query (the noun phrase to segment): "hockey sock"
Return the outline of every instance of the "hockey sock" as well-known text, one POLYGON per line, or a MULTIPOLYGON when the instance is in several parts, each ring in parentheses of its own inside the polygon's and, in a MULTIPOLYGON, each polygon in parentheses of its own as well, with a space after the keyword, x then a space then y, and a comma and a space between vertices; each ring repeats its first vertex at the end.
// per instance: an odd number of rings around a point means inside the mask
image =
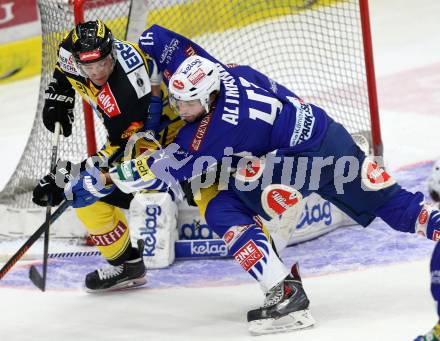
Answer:
POLYGON ((281 261, 274 250, 268 238, 261 228, 255 224, 241 225, 230 227, 223 237, 224 240, 229 250, 234 256, 235 260, 254 278, 258 281, 264 292, 266 292, 284 279, 288 275, 290 271, 281 261))
POLYGON ((126 219, 120 208, 98 201, 92 205, 82 208, 76 209, 76 213, 87 229, 90 235, 90 238, 106 260, 112 265, 119 265, 127 260, 140 257, 136 251, 131 245, 129 230, 126 219), (135 252, 136 256, 134 257, 135 252))
POLYGON ((434 299, 437 303, 437 308, 439 319, 440 317, 440 303, 439 305, 440 299, 440 244, 438 243, 437 243, 434 249, 431 260, 430 264, 431 282, 431 292, 434 299))

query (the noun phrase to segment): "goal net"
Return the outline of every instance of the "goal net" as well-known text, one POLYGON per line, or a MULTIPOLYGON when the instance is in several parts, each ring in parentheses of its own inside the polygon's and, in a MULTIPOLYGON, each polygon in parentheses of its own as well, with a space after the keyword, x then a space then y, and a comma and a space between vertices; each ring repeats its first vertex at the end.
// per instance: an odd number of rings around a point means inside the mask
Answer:
MULTIPOLYGON (((83 12, 78 13, 78 6, 67 0, 40 0, 39 5, 42 29, 42 68, 39 100, 34 122, 25 150, 12 177, 0 194, 0 200, 3 220, 7 212, 19 212, 36 209, 31 200, 31 193, 39 178, 47 173, 50 162, 50 134, 42 124, 42 110, 44 103, 44 90, 49 82, 56 60, 57 47, 66 33, 73 28, 75 19, 92 20, 100 18, 108 25, 117 38, 137 41, 137 36, 147 27, 156 23, 191 38, 224 63, 248 64, 267 74, 305 99, 322 107, 335 119, 344 124, 351 133, 361 133, 368 139, 377 153, 381 151, 380 133, 377 116, 367 4, 366 0, 207 0, 84 0, 83 12)), ((67 138, 62 137, 59 146, 59 159, 79 162, 87 156, 87 139, 91 140, 85 132, 82 101, 77 95, 75 110, 75 121, 72 135, 67 138)), ((98 148, 105 142, 106 134, 100 121, 95 117, 95 127, 96 143, 98 148)), ((29 223, 35 228, 35 219, 29 223)))

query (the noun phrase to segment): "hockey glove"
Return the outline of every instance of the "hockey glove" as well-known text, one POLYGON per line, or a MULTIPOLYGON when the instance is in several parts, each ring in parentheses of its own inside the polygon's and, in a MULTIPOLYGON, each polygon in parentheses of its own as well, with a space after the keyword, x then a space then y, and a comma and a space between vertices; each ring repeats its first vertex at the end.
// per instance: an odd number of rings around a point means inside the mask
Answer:
POLYGON ((59 161, 55 169, 40 180, 35 188, 34 187, 32 201, 36 204, 44 207, 49 205, 56 206, 60 204, 64 199, 64 189, 67 184, 74 179, 74 176, 70 173, 74 173, 72 169, 74 166, 71 162, 67 161, 59 161))
POLYGON ((75 208, 79 208, 88 206, 94 203, 100 199, 112 193, 116 187, 114 184, 106 186, 105 183, 105 178, 99 169, 93 167, 81 172, 78 179, 69 183, 66 187, 64 192, 66 199, 71 201, 71 205, 75 208))
POLYGON ((45 126, 49 131, 54 132, 55 122, 60 122, 62 130, 62 134, 66 137, 70 136, 72 132, 72 125, 74 121, 74 116, 73 112, 75 97, 75 90, 71 87, 63 89, 58 85, 56 79, 50 83, 45 92, 45 102, 42 115, 43 117, 43 122, 45 126))
POLYGON ((149 105, 148 110, 147 118, 145 122, 144 123, 144 130, 147 131, 151 131, 155 137, 159 132, 160 124, 160 120, 163 106, 161 97, 159 96, 151 96, 149 105))

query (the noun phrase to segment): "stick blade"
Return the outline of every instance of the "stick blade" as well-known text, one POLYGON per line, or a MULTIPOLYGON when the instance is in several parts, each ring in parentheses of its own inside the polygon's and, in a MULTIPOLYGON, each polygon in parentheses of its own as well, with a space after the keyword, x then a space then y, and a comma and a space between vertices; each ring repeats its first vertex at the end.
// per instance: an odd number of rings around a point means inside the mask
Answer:
POLYGON ((32 265, 29 270, 29 277, 33 284, 42 291, 44 292, 45 290, 45 282, 40 274, 34 265, 32 265))

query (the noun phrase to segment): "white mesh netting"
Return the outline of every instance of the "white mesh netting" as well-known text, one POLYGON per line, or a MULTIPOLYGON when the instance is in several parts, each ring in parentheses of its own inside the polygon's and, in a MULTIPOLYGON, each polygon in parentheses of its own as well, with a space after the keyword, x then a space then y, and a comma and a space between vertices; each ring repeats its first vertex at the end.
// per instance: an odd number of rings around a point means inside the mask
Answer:
MULTIPOLYGON (((370 132, 371 128, 360 14, 358 0, 339 1, 335 0, 230 0, 226 1, 206 0, 191 1, 179 0, 141 0, 146 10, 142 29, 156 23, 190 37, 223 62, 230 63, 249 64, 274 78, 304 98, 325 108, 329 114, 346 126, 351 133, 370 132)), ((73 8, 67 1, 53 0, 39 0, 43 37, 43 51, 40 95, 34 123, 25 150, 11 179, 0 194, 0 203, 8 207, 27 209, 35 207, 31 202, 31 192, 38 179, 48 172, 50 156, 50 134, 43 126, 41 117, 44 90, 50 79, 56 59, 57 46, 65 34, 73 28, 74 19, 73 8)), ((100 18, 109 26, 117 38, 125 39, 132 5, 136 0, 97 0, 86 2, 85 20, 100 18)), ((81 100, 76 96, 75 121, 72 137, 60 139, 59 158, 77 162, 86 157, 86 145, 81 100)), ((105 141, 105 130, 95 117, 98 147, 105 141)))

